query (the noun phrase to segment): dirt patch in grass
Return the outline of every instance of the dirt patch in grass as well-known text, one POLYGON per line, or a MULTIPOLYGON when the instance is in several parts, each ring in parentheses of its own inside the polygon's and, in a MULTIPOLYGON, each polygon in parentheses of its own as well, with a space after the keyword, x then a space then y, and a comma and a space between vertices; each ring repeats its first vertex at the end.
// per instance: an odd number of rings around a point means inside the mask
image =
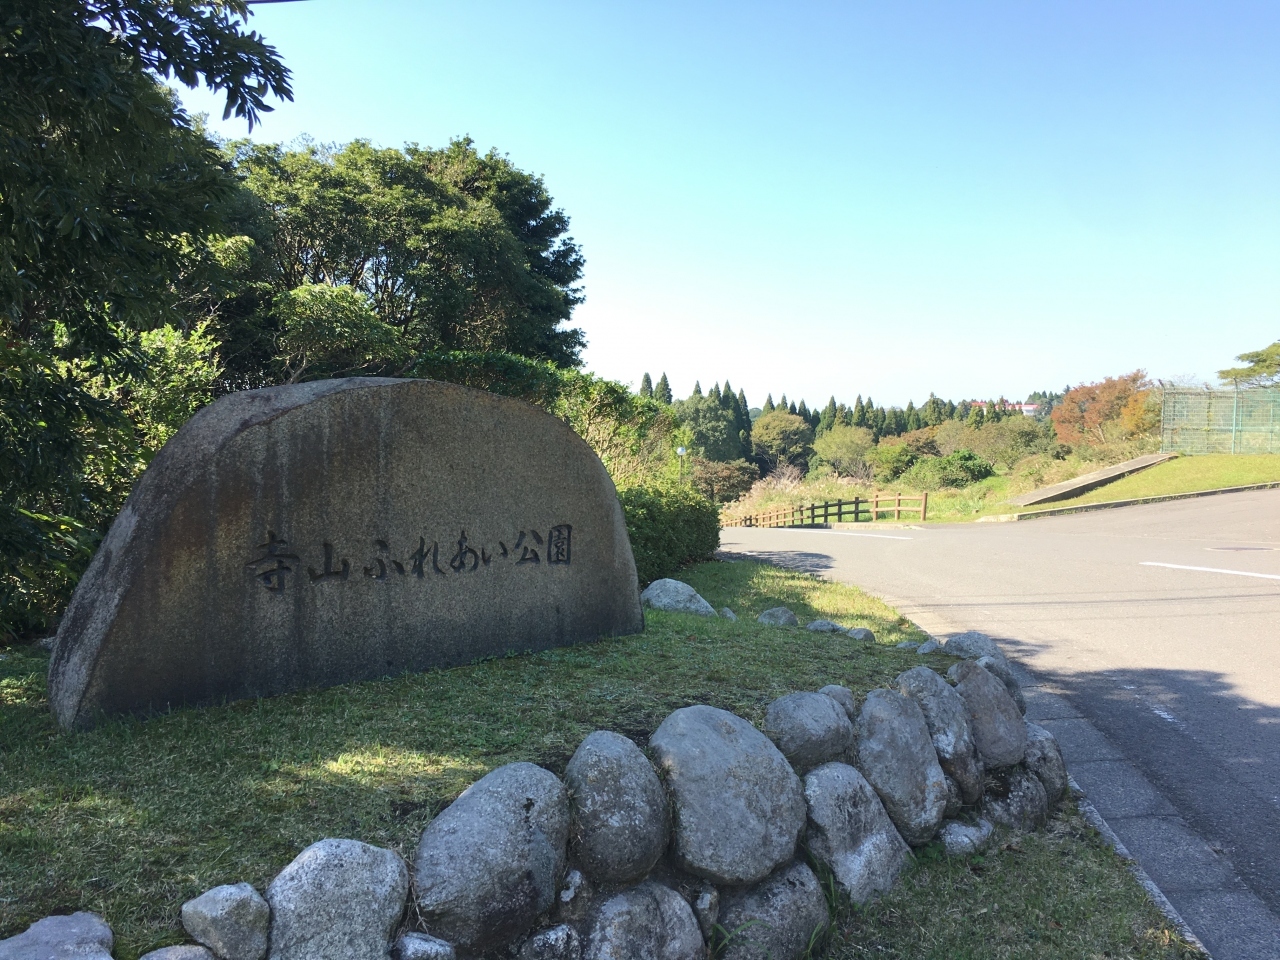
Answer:
MULTIPOLYGON (((53 726, 45 699, 47 656, 28 646, 0 649, 0 939, 51 913, 90 910, 102 914, 114 929, 120 960, 184 939, 177 920, 180 903, 216 884, 246 880, 261 888, 305 846, 326 836, 350 837, 412 854, 424 825, 471 783, 500 764, 527 759, 559 773, 582 738, 594 729, 617 729, 642 744, 670 710, 698 702, 724 707, 758 723, 768 703, 784 693, 841 682, 861 695, 923 659, 892 644, 923 636, 883 603, 849 587, 751 562, 702 564, 684 575, 715 607, 730 606, 743 618, 739 623, 649 612, 646 633, 577 647, 486 661, 465 667, 107 724, 90 732, 62 733, 53 726), (803 621, 822 617, 875 630, 878 644, 755 624, 754 615, 779 603, 792 607, 803 621)), ((829 951, 847 957, 1179 957, 1188 956, 1115 855, 1069 816, 1044 838, 1025 838, 976 865, 927 855, 891 896, 865 911, 844 915, 829 951), (1003 925, 1021 898, 1025 915, 993 942, 977 910, 998 901, 1003 925), (1070 932, 1049 941, 1030 918, 1042 915, 1070 932)), ((948 657, 923 658, 945 669, 948 657)))

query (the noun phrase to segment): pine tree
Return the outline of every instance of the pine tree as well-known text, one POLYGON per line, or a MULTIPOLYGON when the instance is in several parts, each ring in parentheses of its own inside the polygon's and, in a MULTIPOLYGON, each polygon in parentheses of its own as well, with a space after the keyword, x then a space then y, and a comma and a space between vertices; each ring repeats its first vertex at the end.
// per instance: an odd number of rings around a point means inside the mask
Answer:
POLYGON ((702 391, 700 385, 700 381, 696 381, 690 398, 698 397, 699 398, 703 396, 702 391))
POLYGON ((866 427, 867 423, 867 413, 861 395, 859 393, 852 414, 852 425, 859 427, 866 427))
POLYGON ((986 415, 985 419, 990 422, 997 422, 1001 419, 1000 410, 995 400, 988 400, 985 410, 986 415))
POLYGON ((966 400, 962 400, 958 405, 956 405, 952 414, 952 419, 958 420, 963 422, 967 421, 970 412, 971 406, 970 402, 966 400))
POLYGON ((673 394, 666 374, 663 371, 657 384, 654 389, 654 396, 657 401, 663 404, 670 405, 673 401, 673 394))
POLYGON ((958 409, 956 403, 949 401, 947 401, 945 409, 945 419, 952 419, 956 418, 958 409))
POLYGON ((641 397, 652 398, 654 394, 653 385, 649 373, 645 372, 640 383, 639 394, 641 397))
POLYGON ((777 407, 785 412, 788 412, 789 408, 788 402, 785 393, 783 393, 780 400, 777 407))
POLYGON ((709 399, 714 400, 718 406, 721 400, 721 396, 719 384, 717 381, 713 386, 707 395, 709 399))
POLYGON ((766 398, 766 400, 762 408, 762 413, 769 413, 775 411, 775 405, 770 392, 766 398))
POLYGON ((971 427, 979 428, 983 425, 985 418, 983 408, 977 402, 971 405, 970 411, 966 420, 966 424, 971 427))
POLYGON ((918 410, 911 409, 907 412, 905 425, 907 433, 923 428, 918 410))
POLYGON ((793 400, 788 407, 788 411, 793 415, 798 415, 798 409, 796 404, 793 400))
POLYGON ((809 414, 809 410, 804 400, 802 398, 795 412, 808 423, 810 418, 809 414))

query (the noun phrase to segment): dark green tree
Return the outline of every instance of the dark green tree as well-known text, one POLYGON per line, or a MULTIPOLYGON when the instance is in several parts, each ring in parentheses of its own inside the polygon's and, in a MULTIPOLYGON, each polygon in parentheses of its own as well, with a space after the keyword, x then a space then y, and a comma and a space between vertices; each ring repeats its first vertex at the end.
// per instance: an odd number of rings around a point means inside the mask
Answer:
POLYGON ((710 461, 727 461, 739 459, 741 455, 739 432, 736 426, 732 412, 722 407, 718 400, 711 396, 694 395, 686 400, 678 401, 672 405, 672 411, 679 422, 692 430, 692 445, 698 455, 710 461))
POLYGON ((819 435, 826 432, 832 428, 837 421, 838 415, 838 408, 833 394, 820 414, 816 428, 816 434, 819 435))
POLYGON ((640 396, 651 399, 654 395, 654 388, 649 373, 645 372, 640 383, 639 392, 640 396))
MULTIPOLYGON (((398 350, 364 372, 397 375, 409 374, 423 356, 453 351, 500 352, 549 361, 561 367, 577 366, 583 341, 581 330, 564 327, 581 296, 577 286, 584 260, 567 231, 568 219, 554 205, 541 180, 523 172, 495 152, 480 156, 469 140, 457 140, 443 150, 377 149, 360 140, 335 149, 310 144, 291 151, 276 145, 240 144, 235 153, 236 169, 269 216, 269 284, 275 297, 308 285, 349 286, 365 298, 379 321, 396 329, 398 350)), ((269 304, 243 322, 260 325, 267 340, 279 335, 280 323, 269 304)), ((279 371, 234 370, 246 378, 278 379, 279 371)))
POLYGON ((853 410, 852 421, 852 425, 862 427, 868 426, 867 419, 867 410, 862 398, 861 393, 857 397, 853 410))
POLYGON ((768 393, 762 408, 762 413, 767 413, 771 412, 775 409, 775 405, 771 393, 768 393))
POLYGON ((700 381, 695 380, 695 384, 690 398, 701 398, 703 395, 700 385, 700 381))
POLYGON ((0 381, 0 633, 37 629, 74 581, 124 491, 104 488, 113 457, 137 444, 121 408, 90 393, 91 379, 146 373, 137 346, 139 332, 169 322, 183 322, 181 279, 192 275, 225 222, 236 188, 214 145, 183 112, 159 80, 173 79, 188 86, 203 85, 226 95, 226 113, 255 123, 270 97, 290 97, 289 77, 275 50, 246 28, 247 8, 242 1, 169 3, 162 0, 6 0, 0 17, 0 381), (86 476, 91 459, 99 479, 86 476))
POLYGON ((736 402, 738 413, 739 434, 741 451, 740 456, 744 459, 750 459, 753 454, 752 435, 752 425, 750 409, 744 390, 740 388, 737 395, 736 402))
POLYGON ((654 389, 654 399, 660 403, 666 405, 670 405, 673 401, 673 394, 666 374, 663 371, 654 389))

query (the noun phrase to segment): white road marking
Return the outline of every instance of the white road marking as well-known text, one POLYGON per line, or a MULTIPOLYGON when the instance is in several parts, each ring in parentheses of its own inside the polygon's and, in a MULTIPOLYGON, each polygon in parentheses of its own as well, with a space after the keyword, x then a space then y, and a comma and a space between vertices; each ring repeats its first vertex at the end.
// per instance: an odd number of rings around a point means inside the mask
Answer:
POLYGON ((1157 562, 1140 562, 1141 565, 1193 571, 1217 573, 1275 580, 1280 580, 1280 575, 1206 567, 1174 564, 1157 562))

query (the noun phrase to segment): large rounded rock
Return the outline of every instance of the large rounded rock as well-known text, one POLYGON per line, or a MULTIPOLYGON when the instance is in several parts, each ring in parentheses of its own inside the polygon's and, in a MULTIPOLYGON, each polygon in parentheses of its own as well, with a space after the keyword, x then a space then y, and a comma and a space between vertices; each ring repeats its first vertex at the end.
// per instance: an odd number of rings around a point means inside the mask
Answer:
POLYGON ((853 726, 843 707, 832 697, 822 693, 801 692, 786 695, 772 702, 765 713, 764 732, 783 753, 796 771, 801 774, 821 764, 845 758, 852 746, 853 726))
POLYGON ((713 882, 736 885, 753 883, 792 858, 807 815, 800 779, 774 744, 748 722, 724 710, 700 705, 679 709, 667 717, 651 737, 649 744, 672 798, 674 859, 681 868, 713 882))
POLYGON ((1048 801, 1044 788, 1038 778, 1024 769, 1014 768, 995 778, 983 800, 983 812, 985 817, 998 825, 1022 831, 1032 831, 1044 825, 1048 818, 1048 801))
POLYGON ((956 681, 955 691, 964 702, 975 744, 980 758, 987 769, 992 770, 1014 765, 1022 761, 1026 748, 1026 726, 1021 714, 1001 681, 990 672, 974 663, 963 661, 952 665, 947 675, 956 681))
POLYGON ((313 960, 320 957, 343 957, 352 960, 385 960, 392 935, 404 911, 409 885, 408 869, 395 852, 347 839, 325 839, 309 846, 272 881, 265 895, 271 909, 269 960, 313 960))
POLYGON ((901 694, 886 690, 873 690, 867 696, 855 728, 858 768, 880 797, 888 814, 904 839, 913 846, 925 844, 932 838, 943 818, 948 798, 947 786, 921 710, 915 701, 901 694))
POLYGON ((948 856, 963 856, 982 852, 988 844, 993 833, 993 825, 986 820, 979 819, 975 825, 954 820, 946 821, 938 835, 948 856))
POLYGON ((1045 790, 1047 801, 1051 806, 1057 803, 1066 792, 1068 785, 1068 775, 1060 749, 1055 736, 1048 730, 1034 723, 1026 722, 1027 746, 1025 757, 1026 766, 1040 781, 1045 790))
POLYGON ((17 936, 0 941, 0 960, 110 960, 114 937, 107 924, 96 913, 78 912, 70 915, 46 917, 34 923, 17 936))
POLYGON ((892 823, 875 791, 857 770, 843 763, 828 763, 808 773, 803 780, 808 810, 806 848, 815 859, 829 868, 844 893, 855 903, 864 903, 874 895, 891 887, 909 860, 910 850, 892 823))
POLYGON ((1011 668, 1007 660, 988 656, 977 658, 976 663, 995 675, 1005 686, 1006 690, 1024 716, 1026 712, 1026 702, 1019 683, 1014 676, 1011 668))
POLYGON ((851 723, 856 720, 858 713, 856 701, 852 692, 849 688, 839 685, 831 684, 821 688, 818 692, 835 700, 845 712, 851 723))
POLYGON ((574 859, 589 877, 599 883, 627 883, 643 878, 665 851, 669 838, 667 799, 654 769, 641 750, 630 740, 614 732, 596 731, 583 740, 565 770, 565 784, 569 792, 571 807, 570 849, 574 859))
POLYGON ((755 887, 725 893, 718 923, 726 938, 717 955, 722 960, 799 960, 807 954, 813 944, 825 936, 831 922, 826 900, 820 884, 808 866, 794 862, 779 870, 755 887))
POLYGON ((568 798, 564 787, 553 774, 530 763, 515 763, 498 768, 468 788, 425 828, 415 859, 415 894, 420 915, 427 930, 469 952, 479 952, 514 938, 554 904, 564 870, 569 823, 568 798))
POLYGON ((519 960, 581 960, 582 950, 580 938, 576 929, 568 924, 560 924, 537 932, 522 944, 519 953, 519 960))
POLYGON ((392 960, 456 960, 456 952, 452 944, 427 934, 410 931, 398 938, 391 951, 392 960))
POLYGON ((956 784, 964 804, 975 804, 981 798, 983 770, 978 758, 964 702, 943 678, 927 666, 918 666, 899 675, 896 682, 901 693, 913 699, 920 707, 942 769, 956 784))
POLYGON ((84 727, 114 713, 153 713, 184 704, 214 703, 469 663, 481 658, 581 643, 644 631, 637 573, 620 502, 609 474, 592 449, 562 420, 519 400, 450 383, 402 378, 354 377, 278 386, 226 395, 199 410, 149 463, 79 582, 62 618, 49 672, 48 699, 59 724, 84 727))
POLYGON ((183 904, 180 913, 182 925, 191 937, 211 950, 222 960, 261 960, 266 954, 270 915, 269 905, 249 883, 216 887, 183 904))
POLYGON ((583 960, 703 960, 706 950, 697 919, 688 903, 674 891, 657 883, 648 882, 615 895, 603 902, 591 918, 583 951, 583 960))
POLYGON ((985 657, 992 657, 1002 661, 1007 660, 996 642, 984 634, 973 632, 967 632, 950 637, 945 643, 943 648, 946 653, 966 660, 975 660, 985 657))
POLYGON ((844 633, 846 629, 837 624, 827 619, 820 619, 811 622, 806 625, 806 629, 812 632, 823 633, 844 633))
POLYGON ((717 617, 717 611, 690 586, 680 581, 664 578, 652 582, 640 595, 642 606, 662 611, 689 613, 710 617, 717 617))
POLYGON ((799 626, 799 619, 792 611, 785 607, 776 607, 765 610, 757 617, 757 621, 763 624, 781 626, 799 626))

